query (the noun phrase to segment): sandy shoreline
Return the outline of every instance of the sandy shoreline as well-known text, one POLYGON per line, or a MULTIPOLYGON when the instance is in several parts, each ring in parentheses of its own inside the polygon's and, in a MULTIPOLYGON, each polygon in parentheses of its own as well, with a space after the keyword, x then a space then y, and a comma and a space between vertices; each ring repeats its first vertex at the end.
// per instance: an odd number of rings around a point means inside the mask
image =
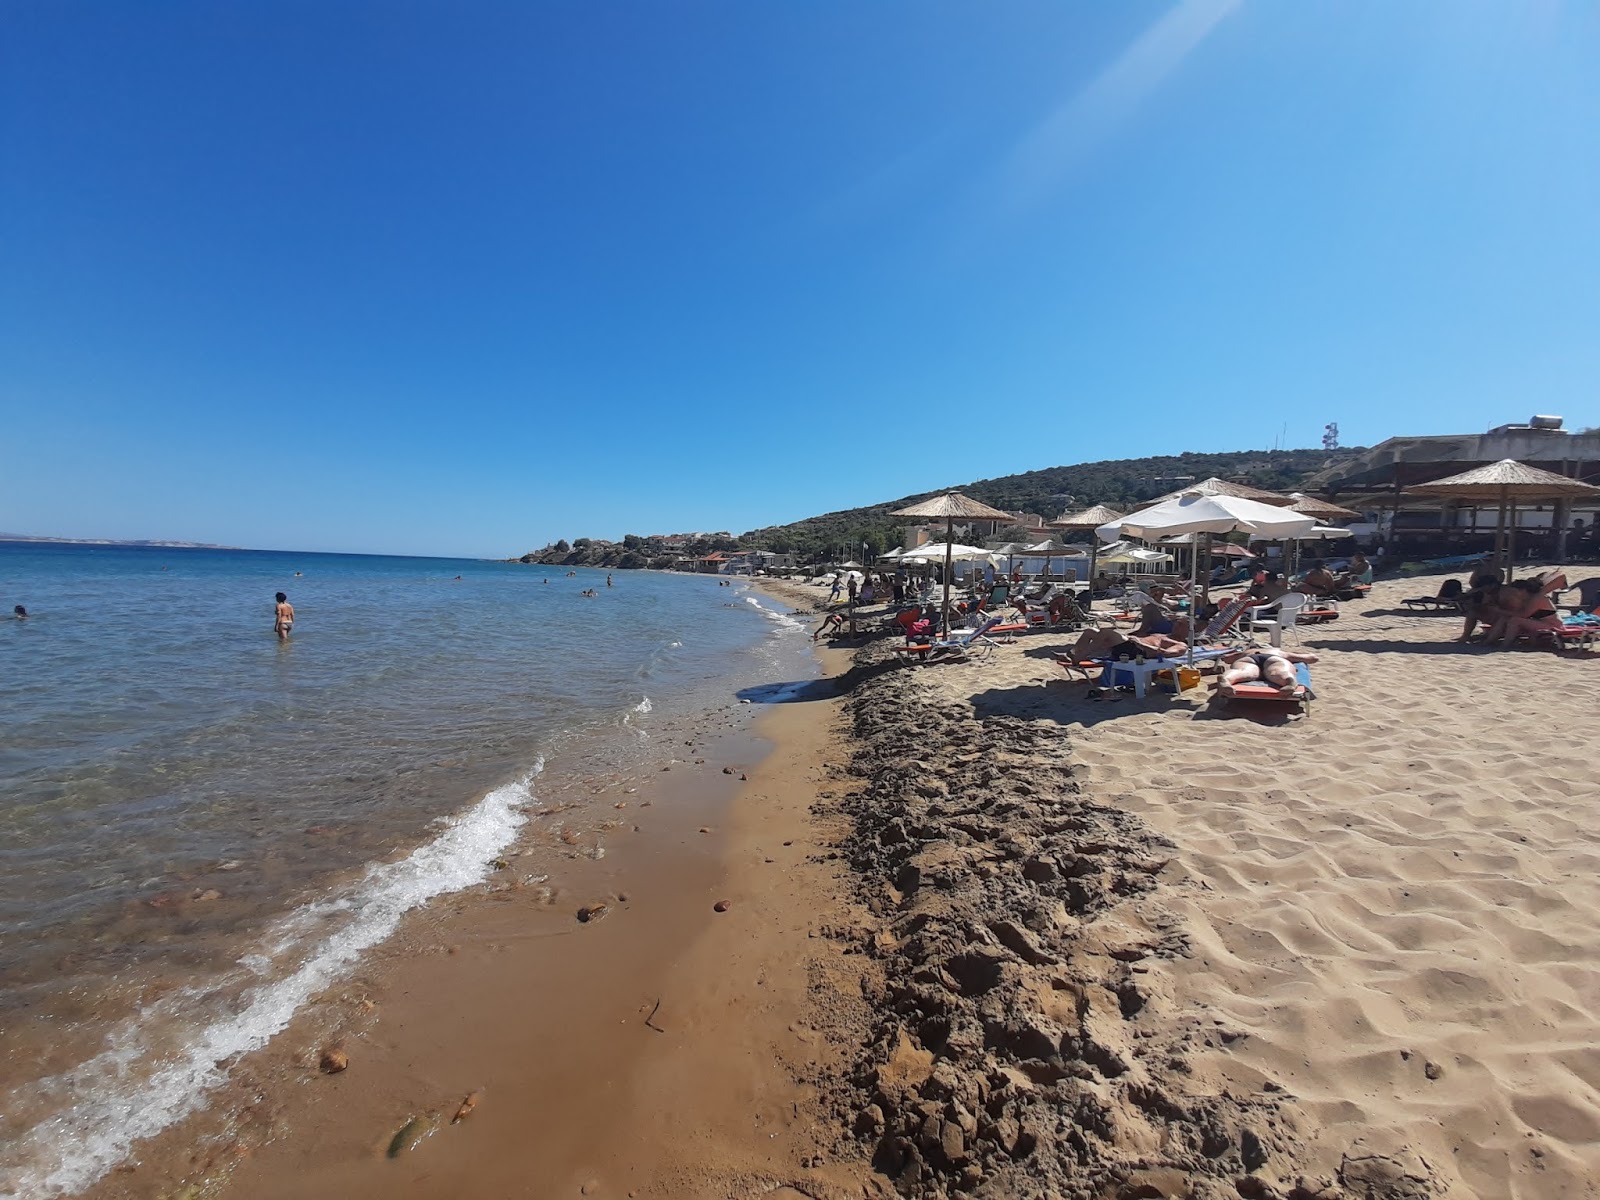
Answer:
MULTIPOLYGON (((177 1142, 95 1190, 96 1197, 171 1196, 198 1178, 226 1197, 354 1196, 987 1196, 1324 1200, 1592 1196, 1600 1179, 1600 1068, 1589 1035, 1600 1007, 1600 888, 1586 748, 1573 713, 1600 698, 1590 657, 1450 646, 1459 622, 1397 605, 1438 585, 1426 578, 1382 584, 1333 624, 1301 630, 1300 644, 1323 654, 1309 719, 1237 712, 1201 692, 1096 703, 1047 660, 1063 636, 1033 634, 976 663, 895 668, 884 642, 822 652, 837 688, 810 688, 693 742, 691 761, 649 780, 617 780, 605 859, 584 856, 585 829, 559 879, 472 898, 427 916, 279 1042, 295 1060, 234 1131, 186 1168, 177 1142), (414 1115, 437 1130, 392 1160, 384 1148, 414 1115), (351 1054, 348 1072, 320 1075, 315 1055, 337 1035, 351 1054), (469 1118, 447 1123, 469 1093, 479 1098, 469 1118), (577 908, 602 904, 603 918, 579 924, 577 908)), ((775 584, 768 591, 805 609, 822 593, 775 584)), ((539 835, 568 845, 558 812, 539 835)))

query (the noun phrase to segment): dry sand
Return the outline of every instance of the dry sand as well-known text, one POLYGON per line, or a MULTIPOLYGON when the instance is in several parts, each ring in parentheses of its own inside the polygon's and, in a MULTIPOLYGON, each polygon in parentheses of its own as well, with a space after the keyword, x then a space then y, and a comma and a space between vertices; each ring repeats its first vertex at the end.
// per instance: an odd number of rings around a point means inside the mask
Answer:
MULTIPOLYGON (((886 752, 896 769, 866 761, 868 810, 893 805, 913 844, 896 857, 920 868, 923 883, 878 879, 889 978, 910 1018, 883 1031, 873 1061, 889 1072, 909 1053, 954 1061, 955 1101, 936 1107, 952 1087, 922 1088, 907 1119, 890 1117, 879 1157, 938 1191, 960 1180, 991 1194, 1182 1196, 1582 1197, 1595 1194, 1600 1174, 1600 1055, 1592 1036, 1600 1009, 1600 843, 1584 718, 1600 701, 1600 666, 1589 656, 1451 646, 1460 618, 1409 613, 1397 601, 1436 590, 1436 577, 1381 584, 1332 624, 1300 630, 1301 647, 1320 652, 1313 715, 1295 721, 1198 695, 1094 703, 1043 656, 1061 637, 1022 639, 983 662, 897 670, 868 685, 855 713, 860 731, 872 707, 903 706, 932 737, 886 752), (1049 1035, 1027 1050, 975 1002, 947 1002, 970 988, 951 963, 979 951, 1001 964, 1012 1021, 1049 1035), (994 1090, 1020 1069, 1051 1089, 1050 1104, 994 1105, 994 1090), (1046 881, 1065 863, 1096 885, 1064 917, 1046 881), (1159 839, 1170 843, 1152 886, 1116 880, 1159 839), (1069 833, 1040 831, 1048 805, 1013 793, 1027 779, 1080 827, 1069 833), (960 1120, 977 1131, 955 1159, 941 1154, 942 1122, 960 1120), (976 798, 999 794, 1012 807, 990 828, 972 826, 976 798), (1014 1137, 1018 1113, 1039 1139, 1024 1156, 993 1151, 1014 1137), (933 922, 948 945, 904 949, 905 930, 933 922), (945 1048, 951 1023, 976 1022, 978 1045, 945 1048), (998 933, 995 920, 1016 914, 1032 937, 998 933), (929 783, 921 797, 896 784, 896 772, 929 783), (1078 1134, 1048 1127, 1061 1111, 1072 1113, 1078 1134), (1031 777, 1006 770, 1020 753, 1034 762, 1031 777), (1071 845, 1089 834, 1098 856, 1071 845)), ((867 896, 876 863, 862 859, 867 896)))

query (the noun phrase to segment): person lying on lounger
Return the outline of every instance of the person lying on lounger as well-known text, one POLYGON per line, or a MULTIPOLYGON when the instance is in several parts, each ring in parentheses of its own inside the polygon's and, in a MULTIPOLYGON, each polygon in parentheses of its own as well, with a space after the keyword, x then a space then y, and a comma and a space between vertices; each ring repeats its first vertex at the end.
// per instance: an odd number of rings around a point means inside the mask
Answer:
POLYGON ((1315 654, 1283 651, 1279 648, 1269 647, 1240 651, 1236 655, 1224 657, 1225 667, 1221 677, 1219 694, 1232 697, 1238 684, 1260 680, 1276 688, 1281 696, 1294 696, 1298 687, 1292 663, 1314 664, 1319 660, 1315 654))
POLYGON ((1157 634, 1139 637, 1126 636, 1117 629, 1095 629, 1084 632, 1074 645, 1063 654, 1054 656, 1057 661, 1067 665, 1098 659, 1178 657, 1187 653, 1188 648, 1186 643, 1164 635, 1157 634))

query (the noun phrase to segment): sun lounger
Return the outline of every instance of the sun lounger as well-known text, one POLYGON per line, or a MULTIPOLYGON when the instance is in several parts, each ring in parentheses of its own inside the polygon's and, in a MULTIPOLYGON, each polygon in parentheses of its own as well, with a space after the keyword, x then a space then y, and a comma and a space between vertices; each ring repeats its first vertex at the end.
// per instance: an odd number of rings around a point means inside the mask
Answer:
POLYGON ((931 639, 927 642, 891 648, 901 662, 913 664, 962 658, 975 651, 991 652, 996 644, 987 635, 993 632, 1004 620, 1000 617, 993 617, 977 628, 967 631, 959 636, 942 639, 931 639))
POLYGON ((1254 702, 1269 702, 1302 706, 1309 715, 1310 703, 1313 698, 1309 665, 1305 663, 1294 663, 1296 684, 1295 691, 1289 695, 1284 695, 1273 685, 1258 680, 1231 685, 1224 699, 1254 702))

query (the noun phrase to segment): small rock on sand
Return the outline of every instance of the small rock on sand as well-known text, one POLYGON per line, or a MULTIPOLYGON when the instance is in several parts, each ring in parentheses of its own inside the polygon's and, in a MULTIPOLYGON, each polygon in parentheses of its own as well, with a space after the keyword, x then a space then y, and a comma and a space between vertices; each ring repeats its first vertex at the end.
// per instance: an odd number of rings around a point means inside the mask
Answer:
POLYGON ((601 903, 593 905, 586 905, 579 908, 576 915, 579 923, 590 923, 604 917, 609 911, 609 905, 601 903))
POLYGON ((722 913, 727 911, 731 906, 731 901, 726 899, 719 899, 713 906, 715 912, 722 913))
POLYGON ((480 1098, 480 1093, 475 1091, 470 1093, 465 1097, 453 1116, 451 1120, 452 1124, 459 1123, 473 1112, 480 1098))
POLYGON ((345 1071, 349 1064, 348 1054, 341 1044, 333 1044, 323 1049, 319 1062, 319 1069, 325 1074, 335 1074, 345 1071))

